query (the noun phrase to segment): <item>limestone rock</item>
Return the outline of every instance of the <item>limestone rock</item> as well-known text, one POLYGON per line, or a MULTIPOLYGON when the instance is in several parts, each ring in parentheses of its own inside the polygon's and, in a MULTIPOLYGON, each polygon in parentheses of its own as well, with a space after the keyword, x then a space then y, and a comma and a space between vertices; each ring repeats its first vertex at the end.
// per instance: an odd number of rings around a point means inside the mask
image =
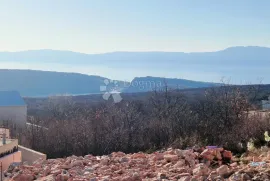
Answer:
POLYGON ((168 162, 178 161, 179 157, 178 159, 178 155, 173 155, 167 154, 169 155, 164 155, 164 159, 168 162))
POLYGON ((197 167, 194 169, 193 170, 193 175, 201 176, 205 176, 209 174, 210 170, 205 164, 202 163, 195 166, 197 167))
POLYGON ((222 176, 226 174, 228 174, 229 170, 228 166, 227 165, 223 165, 221 166, 217 169, 217 173, 222 176))

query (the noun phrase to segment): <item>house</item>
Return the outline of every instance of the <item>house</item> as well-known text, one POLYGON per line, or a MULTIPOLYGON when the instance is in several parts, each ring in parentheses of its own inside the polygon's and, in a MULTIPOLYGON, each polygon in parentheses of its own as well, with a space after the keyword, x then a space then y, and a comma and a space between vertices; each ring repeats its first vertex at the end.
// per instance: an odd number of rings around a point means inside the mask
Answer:
POLYGON ((262 109, 265 110, 270 110, 270 97, 269 95, 268 100, 262 100, 262 109))
POLYGON ((18 139, 11 139, 10 137, 10 133, 9 129, 4 128, 0 128, 0 138, 1 136, 0 143, 0 174, 7 169, 11 165, 15 164, 19 164, 23 162, 27 162, 27 163, 31 164, 38 160, 45 160, 47 159, 47 155, 28 148, 22 146, 18 144, 18 139))
POLYGON ((7 124, 11 124, 17 128, 21 128, 25 127, 27 118, 27 106, 23 99, 17 91, 0 91, 0 124, 4 125, 4 122, 7 122, 7 124))
POLYGON ((8 168, 10 164, 14 163, 18 163, 22 162, 22 154, 20 150, 18 150, 18 140, 16 139, 10 139, 9 130, 4 128, 0 128, 2 134, 0 134, 1 135, 0 146, 0 168, 1 173, 8 168))

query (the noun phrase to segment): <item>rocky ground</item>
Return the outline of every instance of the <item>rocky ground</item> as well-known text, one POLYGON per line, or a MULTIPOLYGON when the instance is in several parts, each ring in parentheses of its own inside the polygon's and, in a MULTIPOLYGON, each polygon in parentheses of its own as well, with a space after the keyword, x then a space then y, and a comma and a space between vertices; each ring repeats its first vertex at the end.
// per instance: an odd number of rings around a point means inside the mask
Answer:
POLYGON ((187 150, 170 149, 149 154, 141 153, 129 154, 125 154, 121 152, 117 152, 104 156, 97 156, 87 155, 83 157, 72 156, 65 158, 43 160, 39 160, 32 165, 28 165, 24 164, 16 166, 12 165, 5 173, 5 179, 15 181, 30 181, 34 180, 45 181, 159 181, 161 180, 166 181, 170 180, 175 181, 189 181, 218 180, 229 180, 233 181, 254 180, 263 180, 265 181, 270 179, 270 152, 265 152, 259 156, 250 156, 246 155, 241 158, 235 158, 230 151, 224 150, 221 148, 210 147, 206 148, 195 148, 187 150))

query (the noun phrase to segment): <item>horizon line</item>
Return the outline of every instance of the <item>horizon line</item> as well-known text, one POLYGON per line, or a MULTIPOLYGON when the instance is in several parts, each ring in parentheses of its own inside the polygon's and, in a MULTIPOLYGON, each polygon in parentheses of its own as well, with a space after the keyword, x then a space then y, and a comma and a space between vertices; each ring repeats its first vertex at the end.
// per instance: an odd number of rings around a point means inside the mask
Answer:
POLYGON ((186 54, 193 53, 207 53, 223 51, 232 48, 251 48, 249 47, 258 48, 270 48, 270 46, 264 46, 250 45, 244 46, 241 45, 237 46, 232 46, 221 49, 208 51, 163 51, 159 50, 153 51, 114 51, 95 53, 89 53, 77 51, 71 50, 53 49, 48 48, 40 49, 30 49, 26 50, 10 51, 0 51, 0 53, 21 53, 26 52, 43 51, 57 51, 66 52, 83 54, 88 55, 96 55, 103 54, 120 53, 188 53, 186 54))

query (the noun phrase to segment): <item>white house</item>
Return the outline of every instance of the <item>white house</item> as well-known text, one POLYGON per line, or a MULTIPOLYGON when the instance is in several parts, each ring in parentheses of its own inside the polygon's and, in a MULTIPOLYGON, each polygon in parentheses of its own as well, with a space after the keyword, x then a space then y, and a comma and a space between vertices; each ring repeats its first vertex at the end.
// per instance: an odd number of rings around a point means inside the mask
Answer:
POLYGON ((26 125, 27 115, 27 106, 23 99, 17 91, 0 91, 0 124, 3 124, 4 121, 7 121, 9 125, 10 124, 16 125, 16 127, 20 127, 22 128, 26 125))
POLYGON ((262 100, 262 109, 265 110, 270 110, 270 97, 269 95, 268 100, 262 100))

